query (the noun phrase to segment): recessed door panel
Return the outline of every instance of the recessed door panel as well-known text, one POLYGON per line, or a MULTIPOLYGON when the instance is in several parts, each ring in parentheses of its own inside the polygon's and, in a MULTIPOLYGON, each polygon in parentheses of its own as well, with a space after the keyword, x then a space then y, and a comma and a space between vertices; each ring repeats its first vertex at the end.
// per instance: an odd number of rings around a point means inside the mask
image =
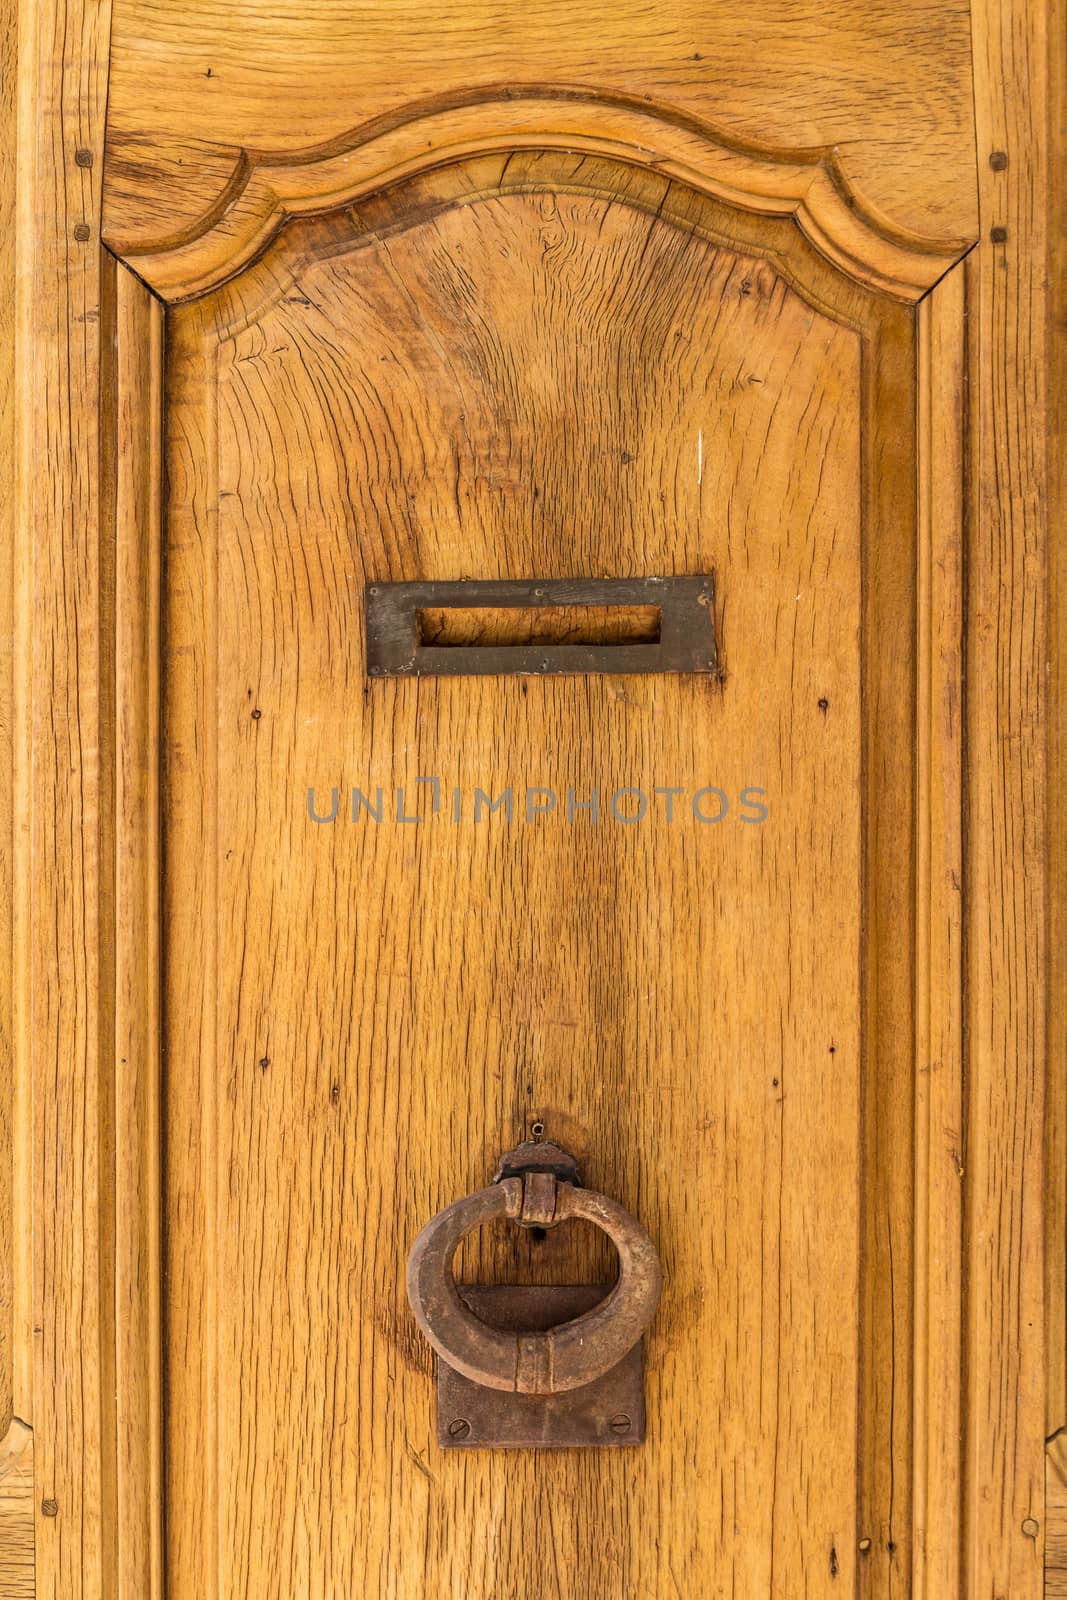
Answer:
MULTIPOLYGON (((890 1330, 901 1290, 871 1278, 871 1243, 888 1216, 906 1221, 910 1143, 886 1085, 895 1058, 907 1104, 908 932, 870 968, 874 878, 881 889, 910 865, 910 747, 892 736, 910 713, 912 312, 846 283, 786 223, 749 217, 622 164, 546 154, 464 161, 326 217, 290 224, 251 269, 168 315, 165 727, 166 928, 167 1555, 173 1594, 337 1595, 374 1583, 380 1595, 556 1595, 551 1566, 512 1559, 541 1529, 582 1594, 689 1592, 716 1576, 743 1594, 828 1594, 856 1580, 859 1528, 894 1447, 883 1396, 907 1394, 890 1330), (586 1179, 639 1214, 662 1254, 666 1289, 645 1347, 649 1439, 635 1452, 443 1453, 437 1449, 430 1355, 403 1296, 404 1259, 416 1231, 438 1207, 488 1180, 499 1151, 542 1133, 580 1155, 586 1179), (628 579, 713 574, 716 671, 633 675, 374 677, 366 672, 364 588, 380 583, 628 579), (874 451, 893 494, 871 491, 874 451)), ((607 1282, 613 1268, 602 1237, 572 1225, 540 1237, 499 1229, 467 1242, 456 1269, 468 1282, 607 1282)))

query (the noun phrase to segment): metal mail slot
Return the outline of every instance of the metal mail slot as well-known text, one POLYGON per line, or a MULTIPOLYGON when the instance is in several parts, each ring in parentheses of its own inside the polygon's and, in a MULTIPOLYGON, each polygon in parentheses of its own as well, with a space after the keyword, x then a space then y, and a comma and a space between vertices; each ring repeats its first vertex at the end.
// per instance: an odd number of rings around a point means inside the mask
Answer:
POLYGON ((662 578, 372 583, 365 590, 367 671, 371 677, 408 676, 694 673, 714 673, 717 667, 712 574, 662 578))

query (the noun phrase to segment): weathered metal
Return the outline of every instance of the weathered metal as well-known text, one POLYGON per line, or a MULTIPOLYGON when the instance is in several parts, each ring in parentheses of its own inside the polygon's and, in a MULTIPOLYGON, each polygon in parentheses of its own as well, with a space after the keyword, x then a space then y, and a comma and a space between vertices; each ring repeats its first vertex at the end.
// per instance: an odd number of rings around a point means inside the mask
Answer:
MULTIPOLYGON (((606 1377, 635 1350, 657 1307, 662 1278, 658 1252, 644 1227, 613 1199, 578 1186, 575 1160, 557 1147, 548 1144, 523 1146, 503 1157, 495 1183, 448 1206, 424 1227, 411 1249, 407 1272, 408 1293, 417 1321, 444 1364, 481 1389, 545 1398, 580 1390, 606 1377), (581 1313, 557 1322, 545 1321, 544 1310, 558 1290, 534 1288, 508 1303, 523 1306, 532 1314, 530 1324, 494 1325, 476 1314, 472 1304, 484 1305, 483 1289, 459 1288, 451 1269, 459 1241, 474 1229, 493 1218, 508 1218, 520 1226, 551 1228, 570 1218, 582 1218, 601 1228, 614 1243, 619 1259, 618 1280, 581 1313)), ((616 1401, 610 1414, 633 1416, 633 1410, 616 1401)))
MULTIPOLYGON (((624 1447, 642 1444, 645 1434, 642 1350, 640 1340, 614 1368, 589 1384, 556 1395, 505 1393, 476 1383, 458 1373, 443 1360, 437 1362, 437 1441, 442 1448, 505 1448, 624 1447)), ((609 1291, 607 1286, 460 1285, 459 1294, 475 1316, 494 1327, 541 1331, 584 1314, 601 1302, 609 1291)))
POLYGON ((366 649, 367 671, 371 677, 523 674, 527 675, 578 674, 714 673, 717 669, 713 576, 703 574, 694 576, 611 580, 545 579, 490 581, 372 583, 365 590, 366 649), (660 610, 660 626, 656 640, 622 643, 552 643, 434 645, 422 642, 419 617, 421 611, 492 609, 539 610, 556 607, 606 607, 654 606, 660 610))
POLYGON ((576 1158, 552 1142, 541 1140, 530 1140, 522 1143, 501 1157, 492 1181, 498 1182, 502 1179, 539 1172, 551 1173, 558 1180, 582 1187, 576 1158))

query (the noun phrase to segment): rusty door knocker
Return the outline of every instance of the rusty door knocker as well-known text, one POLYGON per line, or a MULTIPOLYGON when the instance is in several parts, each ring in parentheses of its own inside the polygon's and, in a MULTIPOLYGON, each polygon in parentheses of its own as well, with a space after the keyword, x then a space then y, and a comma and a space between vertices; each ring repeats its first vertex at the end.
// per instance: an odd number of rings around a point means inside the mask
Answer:
POLYGON ((539 1445, 639 1443, 643 1436, 644 1415, 640 1341, 657 1307, 662 1277, 657 1249, 643 1226, 615 1201, 580 1186, 575 1159, 555 1145, 528 1143, 504 1156, 493 1184, 451 1204, 429 1221, 415 1240, 407 1264, 408 1295, 418 1323, 439 1357, 439 1435, 442 1445, 539 1445), (620 1262, 614 1286, 458 1286, 453 1275, 453 1258, 462 1238, 493 1218, 507 1218, 522 1227, 551 1228, 568 1219, 585 1219, 603 1230, 614 1243, 620 1262))

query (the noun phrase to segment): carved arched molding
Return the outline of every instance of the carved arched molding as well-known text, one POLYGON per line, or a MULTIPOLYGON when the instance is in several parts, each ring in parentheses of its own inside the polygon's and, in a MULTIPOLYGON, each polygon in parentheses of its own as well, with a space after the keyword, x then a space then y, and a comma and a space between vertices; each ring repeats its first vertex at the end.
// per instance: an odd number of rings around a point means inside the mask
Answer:
POLYGON ((365 124, 340 139, 291 156, 243 151, 218 202, 192 227, 167 237, 146 238, 109 234, 104 242, 166 301, 185 300, 217 287, 256 259, 288 220, 352 205, 415 174, 481 156, 533 150, 569 152, 610 158, 653 171, 744 212, 793 218, 812 245, 848 277, 870 289, 905 302, 918 301, 971 246, 971 239, 929 239, 901 230, 850 191, 835 151, 824 147, 776 151, 738 142, 674 110, 629 97, 554 86, 437 97, 365 124))

